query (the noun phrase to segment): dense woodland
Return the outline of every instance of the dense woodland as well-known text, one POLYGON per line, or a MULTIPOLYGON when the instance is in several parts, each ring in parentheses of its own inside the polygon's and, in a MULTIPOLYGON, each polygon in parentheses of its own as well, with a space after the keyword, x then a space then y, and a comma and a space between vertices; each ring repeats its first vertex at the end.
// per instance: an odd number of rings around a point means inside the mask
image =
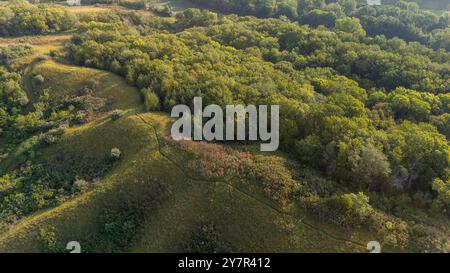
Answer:
POLYGON ((218 21, 216 14, 204 11, 189 10, 177 15, 175 22, 168 24, 151 22, 143 34, 118 24, 103 24, 100 30, 95 22, 85 24, 81 35, 76 36, 70 49, 70 57, 75 63, 110 70, 123 75, 130 82, 147 92, 155 92, 160 103, 149 107, 168 111, 177 103, 189 104, 194 96, 203 96, 206 102, 222 105, 235 103, 280 104, 282 115, 282 135, 284 147, 296 153, 299 158, 314 167, 324 170, 334 178, 361 188, 397 187, 414 191, 431 189, 434 179, 448 179, 449 149, 445 133, 449 110, 449 64, 445 62, 447 51, 436 52, 416 43, 407 44, 399 39, 390 40, 382 37, 367 38, 357 20, 344 17, 342 24, 353 24, 362 32, 350 32, 336 28, 332 30, 322 28, 316 29, 277 19, 260 19, 230 16, 218 21), (145 34, 156 29, 168 30, 168 33, 145 34))
POLYGON ((388 38, 398 37, 406 41, 416 41, 430 44, 436 49, 444 46, 436 41, 437 37, 447 36, 446 29, 450 21, 447 13, 440 17, 433 12, 420 9, 418 4, 414 2, 398 1, 392 1, 391 5, 371 6, 366 5, 365 1, 351 0, 284 0, 280 1, 270 0, 250 0, 238 1, 206 0, 192 0, 193 2, 201 4, 222 12, 229 13, 235 13, 247 15, 253 15, 261 17, 272 17, 285 16, 295 21, 315 27, 321 25, 332 28, 339 24, 338 20, 347 16, 359 19, 361 24, 369 36, 382 35, 388 38))
MULTIPOLYGON (((0 8, 0 36, 13 36, 54 33, 70 30, 76 32, 60 57, 77 65, 107 70, 124 77, 129 83, 139 88, 148 111, 170 111, 175 104, 191 104, 193 96, 202 96, 205 104, 280 104, 281 150, 289 154, 303 168, 348 189, 347 194, 337 195, 331 189, 310 189, 320 200, 308 204, 298 191, 294 194, 280 194, 277 189, 268 192, 277 199, 290 199, 308 206, 321 217, 334 219, 333 223, 343 224, 364 223, 374 208, 408 219, 410 211, 405 208, 413 204, 432 214, 449 217, 450 206, 450 13, 439 14, 419 8, 419 4, 402 1, 380 6, 367 6, 362 0, 240 0, 191 0, 196 3, 227 15, 199 9, 189 9, 167 18, 157 17, 148 18, 132 12, 91 16, 77 16, 61 7, 43 4, 34 5, 19 1, 0 8)), ((24 75, 10 67, 11 60, 30 53, 30 47, 22 46, 0 47, 0 141, 12 146, 33 136, 37 148, 55 143, 66 127, 87 122, 90 112, 102 106, 90 94, 54 106, 45 91, 30 112, 29 101, 21 83, 24 75)), ((0 178, 0 220, 5 223, 11 223, 41 208, 51 206, 79 191, 76 173, 57 172, 40 165, 28 165, 14 171, 4 172, 0 178)), ((86 175, 94 177, 111 166, 114 162, 107 158, 102 167, 86 175)), ((33 75, 32 83, 38 85, 46 80, 40 75, 33 75)), ((399 224, 395 230, 403 233, 403 226, 399 224)), ((87 84, 86 89, 95 88, 95 84, 87 84)), ((278 190, 287 190, 282 184, 278 190)))

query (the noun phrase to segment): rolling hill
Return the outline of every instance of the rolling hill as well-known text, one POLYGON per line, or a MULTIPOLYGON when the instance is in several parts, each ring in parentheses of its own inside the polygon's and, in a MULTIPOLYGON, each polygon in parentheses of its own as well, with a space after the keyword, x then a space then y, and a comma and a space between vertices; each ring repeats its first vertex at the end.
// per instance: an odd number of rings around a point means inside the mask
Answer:
MULTIPOLYGON (((105 157, 113 147, 121 150, 121 160, 90 182, 89 190, 62 203, 56 207, 38 211, 15 224, 0 237, 0 252, 11 252, 63 251, 68 241, 79 241, 85 251, 181 252, 186 251, 248 251, 261 252, 336 251, 365 252, 364 242, 370 239, 363 233, 349 235, 347 231, 325 226, 317 228, 313 225, 320 225, 307 215, 277 204, 266 197, 258 186, 251 188, 236 185, 232 176, 223 181, 209 178, 199 179, 197 174, 186 166, 186 157, 181 155, 190 153, 165 141, 171 119, 165 114, 143 112, 138 90, 127 85, 122 78, 103 71, 64 64, 48 59, 34 63, 28 75, 42 75, 45 80, 43 86, 33 86, 30 77, 25 77, 25 84, 31 98, 37 98, 42 89, 51 88, 52 99, 56 101, 75 94, 87 79, 94 78, 99 80, 95 95, 110 100, 109 109, 122 109, 127 113, 117 120, 112 120, 107 114, 99 115, 89 123, 69 128, 58 143, 42 150, 36 161, 58 169, 83 173, 102 168, 105 157)), ((21 153, 13 153, 5 162, 13 162, 21 153)))
MULTIPOLYGON (((80 18, 73 30, 57 31, 54 23, 34 35, 0 38, 0 46, 28 44, 31 52, 8 62, 0 73, 6 84, 2 85, 9 103, 0 114, 8 112, 4 128, 8 141, 0 140, 0 252, 68 252, 66 245, 73 240, 80 243, 82 252, 227 252, 370 252, 366 245, 371 241, 381 242, 383 252, 448 252, 450 248, 450 218, 445 216, 447 203, 444 179, 448 173, 448 140, 433 119, 444 122, 450 105, 445 90, 450 84, 445 77, 448 66, 445 49, 436 50, 416 42, 407 43, 398 38, 368 37, 358 19, 345 17, 344 10, 335 27, 305 25, 270 12, 262 18, 252 17, 253 9, 229 16, 192 8, 186 1, 169 1, 175 8, 161 18, 146 10, 132 11, 126 8, 103 5, 77 7, 53 6, 71 11, 80 18), (259 152, 259 144, 192 141, 174 141, 169 134, 173 120, 167 113, 172 105, 190 100, 195 95, 203 95, 211 103, 230 103, 279 104, 283 107, 281 127, 283 149, 272 153, 259 152), (406 81, 411 89, 401 87, 406 81)), ((322 11, 316 8, 310 14, 329 15, 332 10, 322 11)), ((288 6, 280 2, 280 11, 288 13, 288 6)), ((252 8, 253 1, 245 1, 252 8)))

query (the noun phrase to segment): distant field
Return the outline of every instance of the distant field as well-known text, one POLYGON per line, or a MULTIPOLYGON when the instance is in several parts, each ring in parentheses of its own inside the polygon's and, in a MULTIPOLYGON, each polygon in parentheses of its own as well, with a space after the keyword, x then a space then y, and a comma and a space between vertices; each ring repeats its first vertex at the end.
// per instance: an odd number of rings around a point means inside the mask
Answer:
POLYGON ((444 11, 442 10, 450 10, 450 1, 448 0, 410 0, 418 3, 422 6, 420 7, 431 9, 444 11))
POLYGON ((68 10, 77 14, 92 13, 97 13, 113 11, 124 10, 124 8, 119 6, 111 5, 98 5, 94 6, 90 5, 92 6, 65 6, 68 10))
POLYGON ((199 8, 200 6, 189 1, 181 0, 158 0, 158 2, 165 5, 168 4, 172 7, 173 11, 181 11, 190 8, 199 8))

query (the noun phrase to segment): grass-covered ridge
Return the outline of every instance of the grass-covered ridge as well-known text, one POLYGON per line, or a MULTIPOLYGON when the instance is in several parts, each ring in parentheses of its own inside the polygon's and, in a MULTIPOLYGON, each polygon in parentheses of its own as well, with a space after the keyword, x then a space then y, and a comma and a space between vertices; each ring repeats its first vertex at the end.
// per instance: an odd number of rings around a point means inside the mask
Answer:
POLYGON ((25 86, 29 88, 28 93, 31 98, 37 98, 42 94, 42 90, 48 89, 51 100, 60 101, 66 98, 75 96, 82 91, 84 87, 94 85, 94 90, 93 95, 107 100, 106 104, 109 110, 119 109, 124 110, 135 108, 141 104, 140 96, 138 90, 126 84, 122 78, 107 72, 93 69, 69 65, 58 63, 52 60, 46 60, 37 63, 25 78, 25 86), (42 83, 32 82, 38 74, 44 78, 42 83))
MULTIPOLYGON (((66 148, 73 145, 80 147, 94 147, 104 144, 98 131, 105 127, 109 131, 122 130, 127 136, 115 133, 115 139, 123 143, 113 143, 123 151, 124 157, 119 165, 103 179, 95 182, 98 186, 94 189, 53 209, 38 213, 20 222, 0 238, 0 250, 5 251, 49 251, 41 234, 43 229, 51 230, 56 239, 55 250, 62 249, 68 240, 78 240, 91 247, 90 251, 122 251, 126 250, 158 252, 201 251, 221 250, 236 251, 249 250, 249 243, 253 245, 250 251, 314 251, 318 249, 322 251, 363 251, 364 247, 347 241, 345 233, 337 234, 335 239, 328 234, 302 224, 300 220, 272 204, 257 192, 247 193, 224 182, 198 179, 192 180, 186 170, 177 167, 177 151, 169 147, 162 147, 155 133, 160 137, 164 135, 169 119, 165 116, 150 114, 140 114, 126 117, 116 121, 89 125, 85 133, 69 133, 62 142, 44 153, 44 158, 52 154, 58 155, 58 149, 65 149, 70 156, 82 151, 78 149, 72 152, 66 148), (106 213, 118 214, 133 220, 137 230, 127 244, 111 245, 89 245, 103 235, 103 230, 111 220, 99 216, 106 213), (137 152, 123 146, 130 137, 135 140, 134 145, 142 143, 137 152), (138 129, 144 142, 136 141, 132 131, 138 129), (212 249, 202 249, 202 242, 196 240, 206 240, 212 249), (205 228, 211 228, 211 235, 199 232, 205 228), (160 128, 156 131, 148 126, 160 128), (123 209, 129 210, 127 216, 123 209)), ((337 231, 327 231, 332 234, 337 231)))

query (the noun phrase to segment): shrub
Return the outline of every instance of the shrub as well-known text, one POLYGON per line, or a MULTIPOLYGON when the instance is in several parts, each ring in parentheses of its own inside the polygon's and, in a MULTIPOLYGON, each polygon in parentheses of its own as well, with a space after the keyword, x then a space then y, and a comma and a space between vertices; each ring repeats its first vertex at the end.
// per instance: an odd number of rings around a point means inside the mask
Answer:
POLYGON ((39 143, 45 145, 49 145, 57 142, 64 133, 65 132, 65 128, 61 126, 62 127, 60 127, 53 129, 50 130, 42 136, 41 137, 39 143))
POLYGON ((55 57, 59 56, 58 55, 58 52, 56 50, 52 50, 49 52, 49 56, 54 58, 55 57))
POLYGON ((57 142, 57 137, 53 135, 49 134, 45 134, 42 138, 42 140, 41 138, 43 144, 45 144, 49 145, 57 142))
POLYGON ((445 182, 443 180, 439 179, 435 179, 432 184, 433 191, 434 190, 437 194, 437 196, 433 202, 433 208, 437 211, 441 212, 450 216, 450 179, 445 182))
POLYGON ((40 241, 42 249, 46 252, 57 252, 57 238, 55 233, 55 229, 52 227, 44 227, 39 230, 38 239, 40 241))
POLYGON ((121 151, 117 148, 112 148, 110 154, 110 156, 109 156, 111 160, 116 161, 120 159, 121 155, 121 151))
POLYGON ((161 16, 171 17, 170 16, 172 15, 172 9, 170 5, 154 5, 149 8, 152 12, 153 12, 161 16))
POLYGON ((360 192, 357 194, 353 193, 341 195, 340 197, 335 199, 331 198, 331 203, 336 205, 338 209, 340 209, 344 212, 348 213, 351 217, 356 219, 358 221, 363 222, 373 213, 373 209, 369 203, 369 198, 364 193, 360 192))
POLYGON ((195 229, 187 240, 183 245, 184 251, 190 253, 216 253, 231 252, 232 250, 231 246, 224 240, 223 236, 213 223, 203 223, 195 228, 195 229))
POLYGON ((62 125, 57 128, 51 129, 48 133, 53 135, 56 136, 62 136, 64 133, 67 127, 67 125, 62 125))
POLYGON ((137 9, 137 10, 141 9, 145 9, 146 7, 146 1, 142 0, 120 0, 119 3, 119 5, 132 9, 137 9))
POLYGON ((140 90, 142 94, 144 99, 144 104, 147 111, 152 111, 159 110, 159 99, 157 95, 149 89, 148 88, 144 88, 140 90))
POLYGON ((370 217, 374 210, 369 203, 369 198, 363 193, 361 192, 357 194, 353 193, 339 195, 335 195, 328 198, 317 200, 310 204, 312 211, 322 220, 332 223, 347 227, 357 227, 369 223, 370 217))
POLYGON ((105 211, 104 215, 107 219, 101 220, 105 225, 97 232, 91 234, 83 244, 84 251, 89 252, 119 252, 124 250, 128 246, 129 246, 137 231, 138 226, 137 219, 133 216, 122 212, 112 215, 108 215, 109 211, 105 211))
POLYGON ((88 189, 89 185, 90 184, 86 181, 82 179, 77 179, 73 184, 73 190, 79 192, 84 192, 88 189))
POLYGON ((282 157, 276 156, 271 156, 253 155, 248 152, 242 151, 225 146, 203 142, 185 141, 174 142, 173 140, 166 140, 184 152, 185 156, 186 167, 197 174, 206 179, 238 179, 243 187, 249 187, 249 190, 254 190, 253 186, 256 185, 260 186, 265 195, 272 200, 282 205, 287 204, 292 196, 299 190, 300 183, 292 178, 290 171, 285 166, 287 162, 282 157), (243 181, 254 181, 251 186, 243 181))
POLYGON ((117 110, 113 110, 110 114, 111 119, 115 121, 116 120, 117 120, 123 116, 124 115, 124 111, 120 110, 121 109, 115 109, 117 110))
POLYGON ((89 120, 89 116, 87 112, 85 111, 78 111, 71 120, 74 124, 83 124, 88 122, 89 120))
POLYGON ((261 156, 259 155, 254 157, 254 162, 251 166, 247 166, 256 173, 250 175, 263 183, 263 185, 265 194, 270 198, 282 204, 286 204, 289 200, 292 194, 296 192, 300 189, 299 183, 293 179, 291 174, 285 166, 285 161, 282 157, 272 156, 261 156))
POLYGON ((33 77, 33 82, 38 85, 42 85, 45 81, 45 78, 41 75, 39 74, 33 77))
POLYGON ((445 246, 448 244, 448 238, 447 234, 439 232, 439 229, 434 226, 429 226, 419 223, 415 223, 417 224, 412 225, 410 229, 411 234, 410 239, 410 245, 416 249, 420 250, 420 252, 425 253, 447 253, 449 249, 445 246))
POLYGON ((47 55, 39 55, 37 58, 37 60, 42 61, 48 60, 49 58, 49 56, 47 55))

